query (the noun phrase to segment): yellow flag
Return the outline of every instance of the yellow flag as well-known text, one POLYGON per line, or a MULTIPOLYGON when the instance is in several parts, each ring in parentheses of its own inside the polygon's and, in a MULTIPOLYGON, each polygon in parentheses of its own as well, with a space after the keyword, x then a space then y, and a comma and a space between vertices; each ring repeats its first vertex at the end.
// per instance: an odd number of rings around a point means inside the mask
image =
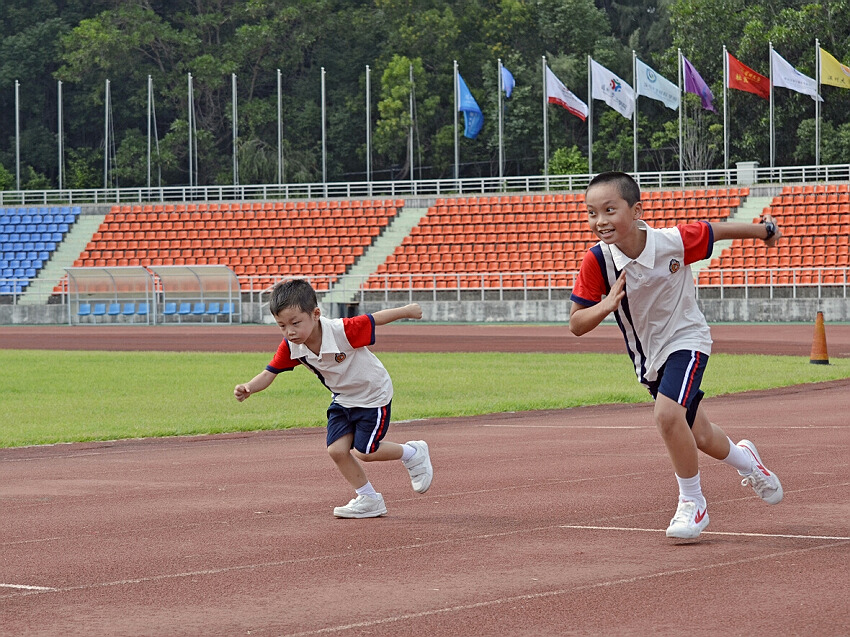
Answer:
POLYGON ((820 47, 821 65, 821 84, 831 85, 843 88, 850 89, 850 67, 840 63, 836 58, 820 47))

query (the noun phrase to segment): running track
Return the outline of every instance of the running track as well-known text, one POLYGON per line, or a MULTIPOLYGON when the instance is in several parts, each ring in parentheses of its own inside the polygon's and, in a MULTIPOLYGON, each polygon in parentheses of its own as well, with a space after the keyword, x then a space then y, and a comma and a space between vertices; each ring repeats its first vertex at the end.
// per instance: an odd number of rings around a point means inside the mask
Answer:
MULTIPOLYGON (((774 508, 764 504, 722 463, 704 459, 701 470, 712 522, 698 543, 672 543, 662 534, 675 506, 675 482, 645 404, 394 423, 389 439, 427 439, 437 472, 432 490, 422 496, 411 492, 405 470, 392 462, 366 467, 386 499, 390 515, 375 520, 336 520, 330 510, 351 496, 326 455, 322 429, 66 445, 0 450, 0 633, 7 635, 744 635, 848 635, 850 626, 846 589, 850 534, 850 467, 848 463, 850 382, 840 382, 706 399, 709 414, 735 439, 747 436, 756 442, 767 465, 783 479, 786 500, 774 508)), ((0 347, 90 348, 169 349, 219 349, 230 340, 245 351, 273 350, 279 337, 274 327, 216 328, 180 328, 173 348, 168 328, 0 328, 0 347)), ((514 351, 605 351, 620 344, 612 330, 576 339, 557 327, 392 325, 380 328, 375 351, 436 349, 514 351)), ((743 328, 714 327, 715 351, 755 351, 767 341, 773 353, 809 356, 812 326, 743 328)), ((827 325, 830 356, 850 356, 850 328, 827 325)))

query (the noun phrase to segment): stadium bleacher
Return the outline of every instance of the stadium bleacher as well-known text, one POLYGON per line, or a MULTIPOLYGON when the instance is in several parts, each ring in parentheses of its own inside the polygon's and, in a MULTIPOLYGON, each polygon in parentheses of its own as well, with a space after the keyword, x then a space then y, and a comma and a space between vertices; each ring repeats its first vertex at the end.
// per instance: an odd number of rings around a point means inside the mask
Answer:
POLYGON ((50 258, 81 212, 81 208, 77 206, 65 206, 61 207, 18 207, 0 208, 0 294, 20 294, 38 274, 50 258))

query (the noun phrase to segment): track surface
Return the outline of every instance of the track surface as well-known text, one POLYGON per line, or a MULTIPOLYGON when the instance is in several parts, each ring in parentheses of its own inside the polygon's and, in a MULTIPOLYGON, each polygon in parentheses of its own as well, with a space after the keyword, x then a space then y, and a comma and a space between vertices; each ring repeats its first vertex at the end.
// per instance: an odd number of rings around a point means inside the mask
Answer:
MULTIPOLYGON (((698 543, 671 542, 662 533, 675 507, 676 483, 646 404, 393 423, 388 440, 427 439, 435 466, 435 484, 424 496, 411 492, 406 472, 396 462, 367 466, 371 480, 385 496, 390 514, 374 520, 336 520, 330 510, 352 497, 324 450, 323 429, 0 449, 0 635, 661 635, 850 635, 846 587, 850 541, 849 380, 816 385, 706 399, 708 413, 734 439, 754 439, 766 463, 784 480, 785 500, 774 508, 761 502, 730 467, 703 457, 701 469, 712 522, 698 543)), ((103 349, 225 349, 273 351, 280 337, 275 327, 181 327, 171 337, 172 328, 0 328, 0 346, 103 349)), ((559 327, 393 325, 379 328, 376 351, 403 350, 513 351, 622 351, 614 329, 575 339, 559 327)), ((809 356, 812 326, 750 328, 714 327, 715 351, 758 351, 751 341, 769 341, 769 352, 809 356)), ((850 339, 844 326, 826 326, 831 356, 849 355, 850 339)))

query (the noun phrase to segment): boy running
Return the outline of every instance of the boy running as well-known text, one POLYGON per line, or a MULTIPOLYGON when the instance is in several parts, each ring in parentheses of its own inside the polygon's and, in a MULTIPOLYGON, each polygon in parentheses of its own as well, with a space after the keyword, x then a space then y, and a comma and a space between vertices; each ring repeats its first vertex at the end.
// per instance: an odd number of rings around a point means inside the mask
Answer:
POLYGON ((380 360, 366 347, 375 343, 375 327, 401 319, 418 319, 422 317, 421 307, 415 303, 356 317, 330 320, 321 315, 314 289, 304 280, 293 280, 274 286, 270 301, 270 310, 285 336, 270 364, 250 381, 235 387, 234 394, 239 402, 270 386, 280 372, 289 371, 302 364, 314 372, 334 396, 327 413, 327 449, 336 466, 355 491, 355 496, 347 505, 334 508, 334 516, 342 518, 366 518, 382 516, 388 512, 383 499, 368 480, 360 462, 400 460, 409 472, 413 489, 422 494, 431 486, 433 474, 428 445, 422 440, 399 444, 383 440, 390 422, 393 387, 390 377, 380 360))
POLYGON ((622 332, 638 378, 655 399, 654 420, 667 448, 679 486, 678 508, 666 532, 667 538, 696 539, 709 523, 706 501, 701 490, 697 449, 732 466, 767 504, 778 504, 784 494, 779 479, 764 466, 754 444, 746 439, 734 445, 719 426, 712 423, 699 403, 704 395, 699 386, 711 351, 710 329, 697 304, 690 264, 711 256, 715 240, 754 238, 773 246, 781 235, 773 218, 765 214, 761 224, 696 222, 655 230, 639 219, 642 214, 639 186, 628 174, 608 171, 593 178, 586 191, 589 229, 601 240, 585 254, 571 298, 570 331, 579 337, 593 329, 613 311, 622 332))

